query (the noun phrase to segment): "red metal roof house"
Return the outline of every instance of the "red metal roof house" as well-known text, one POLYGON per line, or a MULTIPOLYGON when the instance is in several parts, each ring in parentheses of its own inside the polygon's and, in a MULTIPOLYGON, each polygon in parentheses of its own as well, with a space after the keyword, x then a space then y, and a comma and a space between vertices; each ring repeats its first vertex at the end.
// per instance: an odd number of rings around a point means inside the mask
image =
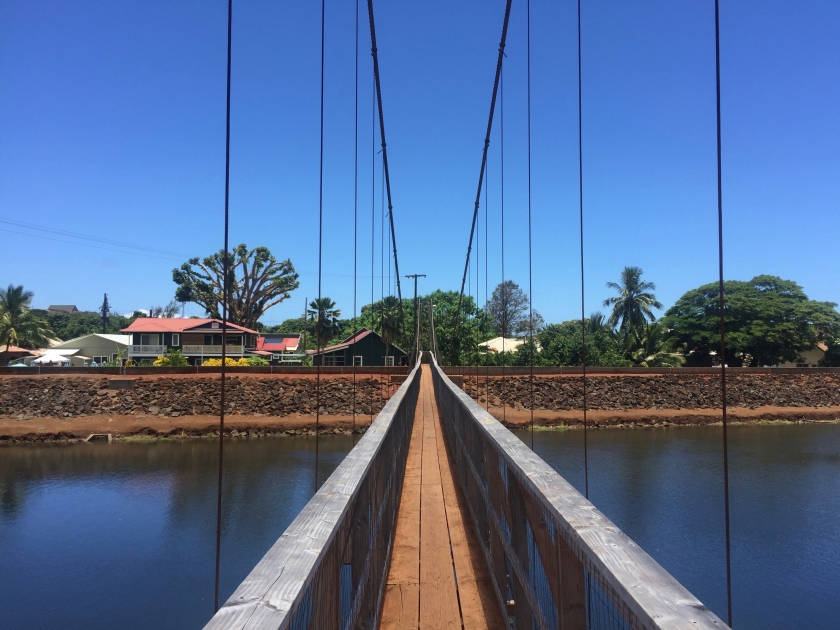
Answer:
MULTIPOLYGON (((200 364, 205 358, 222 357, 222 321, 218 319, 178 318, 139 318, 121 332, 132 335, 131 343, 128 347, 128 358, 136 360, 150 360, 162 355, 170 349, 178 349, 194 364, 200 364)), ((227 323, 226 355, 236 359, 255 349, 258 332, 235 324, 227 323)))

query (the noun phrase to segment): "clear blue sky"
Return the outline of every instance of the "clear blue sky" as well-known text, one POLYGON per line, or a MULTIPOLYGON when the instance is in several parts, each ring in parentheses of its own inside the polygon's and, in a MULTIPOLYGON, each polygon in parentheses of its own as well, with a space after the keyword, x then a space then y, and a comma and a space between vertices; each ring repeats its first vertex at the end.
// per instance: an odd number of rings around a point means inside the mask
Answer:
MULTIPOLYGON (((222 246, 224 163, 226 2, 1 1, 0 6, 0 220, 0 284, 22 284, 35 292, 35 304, 68 303, 95 310, 106 291, 119 313, 167 302, 174 294, 170 271, 189 256, 209 254, 222 246), (66 231, 104 240, 77 239, 66 231)), ((713 1, 628 3, 583 0, 584 163, 587 313, 597 308, 624 265, 641 265, 666 307, 687 290, 717 278, 713 1)), ((840 301, 840 275, 837 271, 840 227, 840 2, 722 1, 724 200, 728 279, 748 279, 763 272, 797 280, 814 299, 840 301)), ((376 3, 382 81, 401 272, 428 274, 420 289, 457 289, 464 260, 504 5, 503 0, 397 2, 376 3)), ((234 2, 230 242, 267 246, 280 258, 290 257, 301 274, 301 288, 263 319, 269 325, 300 313, 305 296, 317 295, 319 2, 234 2)), ((535 307, 551 322, 579 314, 576 32, 574 1, 532 0, 532 194, 535 307)), ((353 307, 354 2, 327 0, 324 289, 349 316, 353 307)), ((506 274, 527 289, 527 201, 525 79, 525 2, 514 0, 507 51, 505 93, 506 274)), ((371 298, 371 67, 369 32, 362 2, 359 64, 359 306, 371 298)), ((490 288, 501 279, 498 117, 489 164, 490 288)), ((375 296, 380 297, 380 182, 376 167, 375 296)), ((479 252, 482 261, 480 301, 484 302, 484 207, 479 252)))

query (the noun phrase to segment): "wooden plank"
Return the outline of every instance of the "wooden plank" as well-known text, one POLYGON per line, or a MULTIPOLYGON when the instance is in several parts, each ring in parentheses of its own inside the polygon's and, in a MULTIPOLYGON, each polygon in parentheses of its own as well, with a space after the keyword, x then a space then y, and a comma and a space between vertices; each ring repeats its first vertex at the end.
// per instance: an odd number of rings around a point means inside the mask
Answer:
POLYGON ((442 487, 440 485, 424 484, 422 488, 421 503, 420 576, 420 627, 424 629, 461 628, 461 623, 448 534, 442 487))
MULTIPOLYGON (((455 569, 464 630, 487 630, 504 627, 504 622, 493 589, 488 569, 473 527, 469 522, 469 515, 460 486, 453 478, 452 461, 448 454, 444 440, 439 441, 438 454, 441 465, 441 474, 443 493, 448 523, 453 558, 455 569)), ((436 412, 435 420, 439 423, 436 412)))

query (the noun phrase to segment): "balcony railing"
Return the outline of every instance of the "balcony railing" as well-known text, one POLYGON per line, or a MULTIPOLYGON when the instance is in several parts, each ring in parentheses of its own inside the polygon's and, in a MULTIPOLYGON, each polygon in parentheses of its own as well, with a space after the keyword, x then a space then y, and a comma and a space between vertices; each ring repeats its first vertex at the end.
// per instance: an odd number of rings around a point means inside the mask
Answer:
MULTIPOLYGON (((214 355, 221 356, 223 345, 197 345, 185 344, 182 348, 183 354, 188 355, 215 356, 214 355)), ((242 356, 244 353, 244 346, 240 345, 228 345, 226 352, 227 356, 242 356)))
POLYGON ((128 345, 128 356, 159 356, 164 354, 168 347, 164 345, 128 345))

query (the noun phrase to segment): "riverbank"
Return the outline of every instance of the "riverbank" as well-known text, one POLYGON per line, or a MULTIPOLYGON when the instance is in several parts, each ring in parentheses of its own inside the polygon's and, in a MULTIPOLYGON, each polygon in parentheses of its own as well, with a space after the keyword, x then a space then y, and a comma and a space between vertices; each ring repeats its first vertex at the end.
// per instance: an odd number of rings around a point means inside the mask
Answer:
MULTIPOLYGON (((679 426, 701 426, 722 424, 721 409, 634 409, 622 411, 608 410, 592 410, 587 412, 587 427, 596 429, 617 428, 637 428, 679 426)), ((820 407, 796 407, 761 406, 753 408, 731 407, 727 409, 727 421, 732 424, 755 424, 785 422, 796 423, 840 423, 840 406, 820 407)), ((583 429, 583 413, 579 410, 565 411, 535 410, 533 414, 534 426, 545 429, 583 429)), ((526 409, 515 409, 490 406, 489 412, 510 430, 528 428, 531 423, 531 412, 526 409)))
MULTIPOLYGON (((0 416, 0 444, 82 441, 92 434, 109 434, 115 440, 186 439, 218 436, 219 416, 199 415, 173 417, 158 415, 109 415, 102 414, 72 418, 45 417, 22 419, 0 416)), ((721 424, 720 409, 683 409, 677 410, 655 409, 622 411, 591 410, 587 414, 587 427, 593 429, 699 426, 721 424)), ((315 435, 316 415, 292 415, 283 416, 245 415, 228 415, 225 419, 225 435, 234 438, 315 435)), ((824 407, 789 407, 763 406, 755 408, 729 408, 728 419, 731 424, 794 423, 840 423, 840 406, 824 407)), ((363 414, 325 414, 318 418, 319 434, 363 434, 375 416, 363 414)), ((534 410, 534 425, 541 429, 583 429, 583 415, 579 410, 567 411, 534 410)), ((529 410, 491 407, 490 413, 512 431, 530 426, 531 415, 529 410)))

